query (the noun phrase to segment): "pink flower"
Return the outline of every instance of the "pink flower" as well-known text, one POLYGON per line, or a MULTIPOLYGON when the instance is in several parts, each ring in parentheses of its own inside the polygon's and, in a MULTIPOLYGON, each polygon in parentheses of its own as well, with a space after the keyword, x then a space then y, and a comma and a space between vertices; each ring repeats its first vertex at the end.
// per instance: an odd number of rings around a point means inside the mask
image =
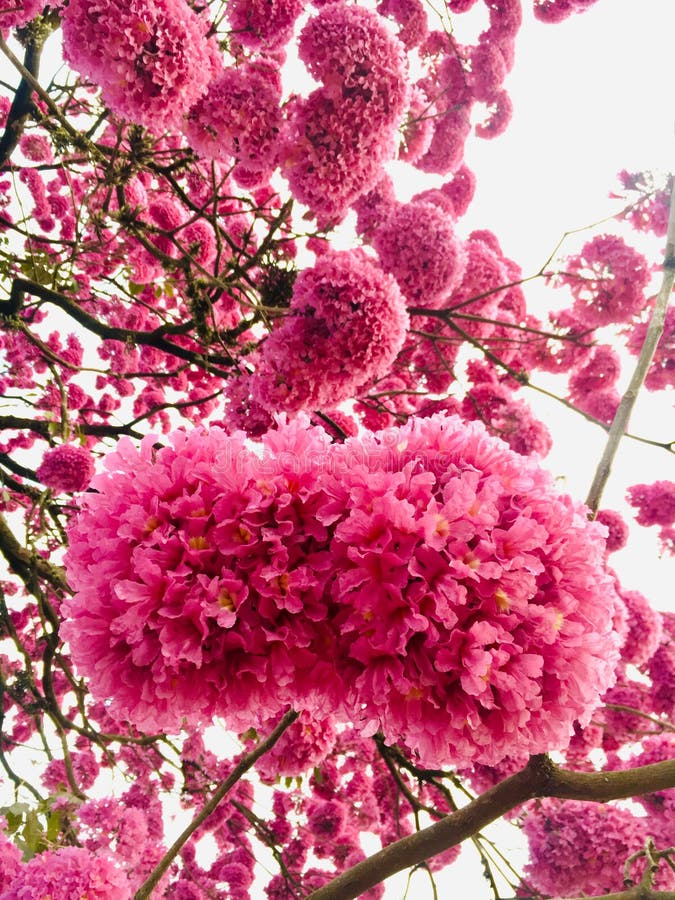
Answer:
POLYGON ((41 13, 46 5, 45 0, 21 0, 21 2, 14 2, 0 12, 0 28, 4 33, 7 29, 22 27, 41 13))
MULTIPOLYGON (((22 855, 18 847, 0 830, 0 886, 5 886, 10 884, 12 880, 20 871, 22 855)), ((5 820, 1 819, 0 824, 5 825, 5 820)))
MULTIPOLYGON (((615 594, 603 569, 604 547, 600 527, 587 521, 584 508, 556 492, 550 480, 531 460, 515 455, 479 425, 442 415, 337 444, 302 416, 265 434, 261 455, 246 447, 242 434, 229 437, 219 430, 172 433, 169 445, 155 451, 150 436, 137 452, 129 441, 121 441, 71 527, 67 569, 76 594, 62 605, 67 619, 62 628, 77 668, 88 677, 94 696, 113 699, 113 711, 146 729, 174 729, 222 715, 231 727, 246 728, 253 718, 273 718, 290 704, 320 720, 329 715, 362 723, 365 734, 380 729, 389 743, 402 742, 426 764, 496 764, 507 755, 535 753, 567 745, 576 719, 585 724, 613 678, 618 657, 614 632, 615 594)), ((304 295, 324 302, 315 271, 304 295)))
POLYGON ((67 558, 68 576, 77 593, 64 606, 64 632, 79 670, 88 677, 94 697, 114 699, 113 712, 147 730, 175 730, 222 714, 234 729, 249 727, 252 712, 271 717, 287 705, 313 693, 320 682, 330 692, 329 645, 323 584, 329 573, 329 559, 322 546, 327 530, 316 521, 315 471, 298 469, 298 459, 309 463, 324 454, 329 441, 323 430, 290 425, 267 436, 272 460, 260 459, 245 446, 242 434, 229 437, 219 429, 171 434, 171 444, 155 454, 153 435, 142 442, 140 452, 124 439, 106 461, 108 472, 94 479, 95 492, 86 496, 82 512, 70 530, 70 548, 67 558))
POLYGON ((426 8, 421 0, 380 0, 377 9, 380 14, 391 17, 399 26, 398 37, 407 49, 417 46, 425 39, 428 33, 428 22, 426 8))
POLYGON ((209 87, 206 93, 190 111, 185 132, 194 150, 206 157, 225 161, 234 157, 243 167, 268 174, 277 166, 278 140, 282 122, 280 105, 281 95, 280 79, 276 68, 259 64, 247 64, 239 67, 228 67, 209 87))
POLYGON ((231 0, 227 7, 227 15, 236 40, 247 47, 264 49, 271 51, 284 46, 291 38, 295 22, 305 6, 300 0, 231 0))
POLYGON ((396 131, 407 105, 407 84, 402 44, 390 34, 378 13, 358 6, 337 2, 326 4, 315 17, 310 18, 300 35, 299 54, 313 76, 324 83, 305 100, 295 98, 291 107, 284 144, 282 168, 294 196, 309 207, 321 227, 341 220, 355 200, 373 187, 383 176, 382 163, 394 156, 396 131))
POLYGON ((382 271, 374 260, 361 251, 330 252, 321 257, 313 268, 302 271, 295 281, 289 316, 275 330, 263 345, 260 369, 252 379, 252 399, 267 409, 293 411, 305 408, 330 408, 351 396, 364 384, 383 375, 392 364, 403 343, 408 324, 403 299, 393 279, 382 271))
POLYGON ((435 205, 419 201, 400 205, 374 234, 373 243, 385 271, 393 275, 410 305, 437 308, 459 285, 466 266, 466 252, 456 235, 448 217, 435 205))
POLYGON ((675 716, 675 614, 665 611, 662 615, 663 627, 663 635, 659 647, 649 661, 648 672, 652 682, 651 696, 656 711, 670 717, 675 716))
POLYGON ((599 345, 594 348, 591 358, 585 362, 584 366, 572 374, 569 381, 570 394, 573 400, 583 399, 585 395, 598 391, 607 391, 614 387, 620 375, 621 367, 619 355, 609 345, 599 345))
POLYGON ((628 527, 620 513, 609 509, 602 509, 597 513, 596 520, 605 526, 608 530, 608 534, 606 540, 606 545, 607 553, 615 552, 621 549, 626 545, 629 533, 628 527))
MULTIPOLYGON (((544 799, 538 802, 533 812, 526 817, 523 829, 529 841, 531 861, 524 870, 525 879, 537 889, 547 894, 567 896, 602 894, 623 889, 623 866, 629 856, 642 848, 646 837, 648 822, 635 816, 631 811, 610 805, 569 800, 544 799)), ((631 875, 636 882, 640 879, 632 871, 631 875)), ((637 867, 644 868, 644 861, 637 867)))
POLYGON ((392 743, 401 740, 426 763, 495 764, 508 755, 566 746, 577 715, 587 722, 603 691, 613 681, 617 650, 613 633, 614 591, 603 569, 604 543, 599 528, 586 521, 584 510, 556 492, 545 474, 530 460, 516 455, 486 434, 482 426, 440 415, 334 446, 335 500, 325 508, 330 516, 343 509, 330 546, 335 573, 332 591, 338 610, 334 620, 340 634, 338 649, 347 707, 392 743))
MULTIPOLYGON (((333 748, 336 738, 335 718, 331 716, 319 719, 309 711, 305 711, 286 731, 272 749, 257 761, 256 768, 263 779, 273 782, 280 777, 295 777, 305 774, 320 764, 333 748)), ((268 733, 276 721, 266 724, 263 733, 268 733)))
POLYGON ((599 235, 586 243, 579 254, 565 261, 565 273, 556 277, 559 283, 568 285, 575 300, 573 312, 589 325, 595 327, 617 322, 628 322, 644 308, 646 301, 644 292, 651 276, 650 268, 644 256, 625 243, 622 238, 612 235, 599 235))
POLYGON ((62 444, 50 449, 45 452, 41 463, 36 472, 37 476, 43 484, 55 491, 77 492, 82 491, 87 487, 94 473, 94 461, 89 451, 83 446, 72 444, 62 444))
POLYGON ((219 52, 214 39, 207 38, 208 18, 195 12, 184 0, 73 0, 63 11, 62 22, 65 59, 76 69, 101 87, 104 101, 117 113, 143 125, 156 134, 170 128, 179 128, 184 115, 204 93, 210 81, 220 69, 219 52))
POLYGON ((44 900, 48 897, 52 900, 71 900, 85 896, 90 900, 130 900, 132 895, 127 876, 103 856, 96 856, 83 848, 75 847, 64 847, 57 850, 49 850, 35 856, 27 863, 20 866, 18 872, 0 895, 0 900, 44 900))
POLYGON ((645 596, 638 591, 629 591, 619 590, 619 594, 627 610, 627 621, 628 629, 625 641, 621 651, 621 656, 624 662, 633 664, 639 667, 644 667, 658 649, 662 636, 663 626, 661 614, 653 608, 645 596))
POLYGON ((578 409, 606 425, 611 425, 621 401, 621 397, 617 391, 613 389, 600 390, 585 394, 580 395, 574 398, 574 404, 578 409))
POLYGON ((664 480, 648 484, 636 484, 628 489, 627 499, 630 504, 638 509, 636 519, 638 523, 645 526, 657 525, 669 526, 675 523, 675 482, 664 480))

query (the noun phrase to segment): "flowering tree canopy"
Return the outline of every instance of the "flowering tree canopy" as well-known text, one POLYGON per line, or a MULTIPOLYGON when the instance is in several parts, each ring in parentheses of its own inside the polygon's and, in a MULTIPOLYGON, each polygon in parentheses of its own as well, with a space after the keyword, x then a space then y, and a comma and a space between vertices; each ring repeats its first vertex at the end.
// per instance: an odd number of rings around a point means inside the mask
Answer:
MULTIPOLYGON (((668 304, 675 276, 675 229, 670 176, 620 172, 616 218, 586 233, 576 249, 526 277, 492 231, 462 227, 476 189, 469 140, 495 138, 508 127, 512 108, 506 85, 524 10, 520 0, 447 0, 442 11, 426 1, 266 0, 30 0, 0 9, 0 49, 15 78, 0 94, 0 578, 0 900, 291 898, 383 897, 383 879, 407 869, 451 881, 463 841, 472 841, 494 897, 675 897, 675 612, 657 611, 638 584, 623 584, 611 562, 639 528, 657 528, 662 554, 675 552, 675 482, 641 473, 627 491, 627 512, 602 508, 602 495, 620 442, 647 440, 626 432, 636 395, 671 391, 675 380, 675 316, 668 304), (588 496, 568 496, 544 468, 556 431, 528 402, 533 391, 546 394, 608 435, 588 496), (511 861, 482 830, 500 816, 520 829, 528 859, 511 861), (534 277, 550 290, 550 312, 535 307, 528 290, 534 277), (406 199, 394 174, 402 165, 421 190, 406 199), (63 65, 49 80, 39 69, 58 46, 63 65), (462 31, 468 11, 483 23, 476 37, 462 31)), ((526 0, 528 15, 552 24, 586 10, 595 0, 526 0)), ((673 443, 650 440, 665 456, 673 443)))

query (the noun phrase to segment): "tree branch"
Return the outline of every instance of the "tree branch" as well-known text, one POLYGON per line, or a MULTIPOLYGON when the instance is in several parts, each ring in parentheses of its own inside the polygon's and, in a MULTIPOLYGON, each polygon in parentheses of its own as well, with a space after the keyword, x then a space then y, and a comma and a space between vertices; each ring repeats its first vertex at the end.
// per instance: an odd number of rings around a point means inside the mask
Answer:
POLYGON ((8 115, 4 131, 0 139, 0 170, 7 163, 18 144, 27 121, 34 111, 32 99, 33 91, 33 84, 38 78, 42 50, 45 42, 56 26, 56 22, 42 20, 37 26, 32 28, 30 37, 26 44, 23 66, 30 79, 23 75, 16 91, 8 115))
POLYGON ((593 513, 597 512, 621 440, 627 429, 629 420, 639 392, 643 385, 665 325, 665 318, 675 278, 675 181, 671 193, 669 218, 664 261, 662 282, 632 378, 622 398, 611 425, 603 454, 599 462, 585 503, 593 513))
POLYGON ((150 875, 134 895, 134 900, 146 900, 181 849, 190 837, 217 807, 220 802, 251 766, 275 744, 284 732, 298 717, 298 712, 291 710, 286 713, 270 735, 253 750, 242 758, 229 776, 217 789, 209 800, 172 845, 150 875))
POLYGON ((417 865, 470 837, 504 814, 525 801, 538 797, 552 797, 600 802, 634 796, 675 786, 675 759, 625 771, 588 773, 567 771, 558 767, 545 755, 532 756, 525 768, 487 791, 466 806, 422 830, 393 843, 340 875, 310 895, 311 900, 349 900, 355 898, 390 876, 411 866, 417 865))
POLYGON ((45 579, 57 590, 67 590, 68 588, 63 569, 51 563, 37 554, 32 553, 21 546, 11 531, 4 517, 0 513, 0 551, 5 558, 10 568, 19 575, 29 588, 34 582, 36 576, 45 579))
POLYGON ((169 354, 186 360, 224 378, 230 377, 231 372, 217 367, 205 356, 168 341, 158 334, 150 332, 141 332, 130 329, 107 325, 89 314, 70 298, 35 282, 22 278, 15 278, 12 284, 9 300, 4 302, 5 310, 0 303, 0 314, 7 316, 17 315, 21 307, 24 293, 28 293, 54 305, 61 309, 89 331, 104 339, 122 341, 130 341, 137 344, 152 346, 169 354))

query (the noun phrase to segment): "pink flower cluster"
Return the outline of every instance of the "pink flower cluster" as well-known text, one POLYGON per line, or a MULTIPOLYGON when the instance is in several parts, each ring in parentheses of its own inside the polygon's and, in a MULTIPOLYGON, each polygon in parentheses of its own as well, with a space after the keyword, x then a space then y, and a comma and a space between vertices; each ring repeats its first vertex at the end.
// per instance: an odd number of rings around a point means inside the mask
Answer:
MULTIPOLYGON (((611 805, 568 800, 544 799, 525 820, 522 828, 529 840, 531 860, 524 872, 526 880, 538 890, 550 895, 571 896, 602 894, 623 889, 623 866, 629 856, 642 848, 648 832, 646 819, 636 817, 631 811, 611 805)), ((639 881, 633 872, 634 881, 639 881)))
POLYGON ((466 253, 452 226, 452 221, 434 204, 422 201, 416 201, 401 205, 390 214, 383 224, 374 234, 373 243, 384 269, 395 277, 410 306, 437 308, 460 283, 466 266, 466 253))
POLYGON ((132 895, 127 876, 103 856, 96 856, 83 848, 75 847, 64 847, 57 850, 43 852, 35 856, 24 865, 20 865, 14 878, 6 884, 0 896, 0 900, 70 900, 85 897, 89 900, 130 900, 132 895))
POLYGON ((353 202, 382 178, 382 163, 394 156, 396 130, 403 116, 408 97, 403 47, 387 28, 383 18, 374 11, 339 1, 324 5, 318 14, 310 19, 300 35, 298 48, 300 57, 312 75, 323 82, 306 100, 295 98, 291 106, 284 148, 283 172, 295 197, 311 209, 320 226, 342 219, 353 202))
POLYGON ((113 111, 143 125, 155 133, 180 127, 183 117, 204 92, 221 67, 217 45, 214 40, 207 38, 208 19, 195 13, 186 0, 71 0, 64 11, 62 20, 64 56, 75 69, 101 87, 103 98, 113 111))
POLYGON ((648 172, 629 173, 626 169, 617 174, 625 192, 621 199, 631 200, 631 205, 621 212, 617 218, 625 218, 637 231, 650 232, 659 237, 665 237, 667 231, 672 183, 670 176, 664 186, 657 185, 652 174, 648 172), (637 199, 633 193, 638 192, 637 199))
POLYGON ((232 157, 249 172, 259 173, 260 180, 265 182, 277 165, 278 140, 282 125, 280 79, 277 67, 249 64, 236 67, 228 67, 209 87, 207 92, 190 111, 185 132, 193 148, 204 157, 227 161, 232 157))
POLYGON ((295 410, 307 408, 330 408, 351 396, 363 385, 383 375, 390 367, 403 344, 408 325, 403 299, 393 278, 382 271, 376 262, 362 251, 327 252, 313 268, 302 271, 295 281, 289 314, 272 333, 263 346, 259 370, 253 378, 251 387, 253 400, 269 410, 295 410))
POLYGON ((278 51, 290 40, 296 20, 304 8, 303 0, 230 0, 227 5, 227 14, 232 30, 234 40, 247 47, 270 51, 278 51))
POLYGON ((43 11, 46 4, 44 0, 18 0, 9 4, 0 12, 0 30, 6 33, 7 29, 21 27, 29 22, 43 11))
POLYGON ((598 235, 585 244, 579 254, 566 260, 564 274, 558 276, 558 281, 569 286, 574 299, 573 313, 586 324, 595 327, 616 323, 628 322, 642 311, 646 304, 645 289, 651 277, 650 268, 644 256, 624 242, 622 238, 615 235, 598 235))
POLYGON ((628 502, 638 510, 636 517, 637 522, 644 526, 660 525, 665 532, 675 524, 675 483, 667 480, 662 480, 647 484, 636 484, 629 488, 627 494, 628 502))
POLYGON ((89 679, 94 696, 113 699, 113 709, 146 730, 173 729, 221 714, 231 727, 244 728, 291 705, 322 719, 330 712, 405 745, 427 765, 445 762, 496 764, 508 754, 540 752, 567 745, 575 719, 587 723, 600 696, 613 681, 617 654, 613 629, 614 590, 602 567, 602 533, 569 498, 557 494, 548 476, 529 460, 515 455, 476 423, 467 426, 456 417, 442 415, 333 445, 323 429, 312 428, 303 417, 266 434, 261 455, 246 447, 242 435, 227 436, 219 430, 173 433, 170 445, 156 450, 148 437, 139 450, 122 440, 70 530, 68 575, 77 594, 64 604, 64 633, 79 671, 89 679))
POLYGON ((62 444, 47 450, 44 455, 41 463, 36 472, 38 479, 48 487, 55 491, 75 492, 85 490, 94 472, 94 461, 88 449, 80 445, 72 444, 62 444))

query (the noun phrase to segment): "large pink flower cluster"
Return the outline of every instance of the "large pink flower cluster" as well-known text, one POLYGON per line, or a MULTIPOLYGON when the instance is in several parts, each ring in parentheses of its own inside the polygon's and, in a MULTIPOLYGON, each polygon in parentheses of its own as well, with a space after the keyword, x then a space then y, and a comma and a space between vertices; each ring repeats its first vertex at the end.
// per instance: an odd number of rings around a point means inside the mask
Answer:
POLYGON ((612 683, 617 656, 612 621, 615 598, 611 580, 603 573, 601 529, 586 520, 583 508, 557 493, 545 472, 488 436, 482 426, 443 415, 332 445, 323 429, 313 428, 302 418, 265 435, 262 455, 247 448, 241 435, 229 437, 219 430, 173 433, 170 445, 155 451, 151 437, 138 450, 123 440, 71 528, 67 567, 76 595, 64 605, 64 631, 76 663, 96 696, 113 698, 114 708, 145 729, 175 729, 221 713, 232 727, 244 727, 291 704, 320 718, 331 712, 410 748, 425 764, 481 762, 494 765, 508 754, 540 752, 567 745, 575 719, 587 722, 602 693, 612 683))
POLYGON ((278 138, 282 123, 282 116, 280 107, 281 87, 278 69, 272 66, 246 64, 239 67, 228 67, 210 86, 204 97, 190 110, 185 132, 194 150, 207 157, 226 161, 232 157, 248 170, 259 172, 261 180, 267 179, 277 164, 278 138))
POLYGON ((403 345, 408 324, 404 301, 393 278, 383 272, 376 262, 362 251, 329 252, 319 259, 313 268, 302 271, 295 281, 289 315, 272 333, 263 346, 259 370, 252 380, 252 398, 267 409, 289 411, 307 408, 331 408, 354 394, 360 387, 385 374, 403 345))
POLYGON ((64 847, 57 850, 40 853, 24 865, 19 866, 17 873, 0 894, 0 900, 72 900, 85 897, 89 900, 130 900, 131 889, 126 875, 104 857, 96 856, 83 848, 75 847, 64 847))
MULTIPOLYGON (((529 839, 531 860, 524 872, 527 881, 538 890, 546 894, 565 896, 587 896, 622 890, 624 886, 623 876, 624 864, 630 855, 642 849, 650 831, 648 819, 636 817, 631 811, 612 805, 569 800, 544 799, 524 821, 523 830, 529 839)), ((644 861, 639 861, 631 871, 631 876, 635 882, 639 881, 638 875, 644 868, 644 861)))
POLYGON ((441 306, 444 300, 460 283, 466 264, 466 253, 447 215, 434 204, 422 201, 414 201, 398 206, 374 234, 373 243, 384 269, 395 277, 410 305, 434 308, 441 306))
POLYGON ((564 274, 558 276, 559 282, 568 285, 574 298, 573 313, 592 328, 609 324, 628 322, 642 311, 646 303, 645 290, 651 276, 650 268, 645 257, 616 235, 598 235, 586 243, 579 254, 566 260, 564 274))
POLYGON ((300 35, 299 53, 309 70, 322 84, 305 101, 297 97, 291 107, 284 150, 284 172, 294 197, 310 207, 321 226, 342 219, 353 202, 382 178, 382 163, 394 157, 396 146, 395 135, 404 113, 408 98, 403 46, 388 30, 383 19, 375 11, 338 1, 323 6, 318 15, 310 19, 300 35))
POLYGON ((322 456, 327 438, 322 430, 313 428, 304 447, 300 431, 269 432, 277 437, 271 466, 246 447, 241 434, 230 437, 216 427, 209 432, 173 433, 170 446, 154 452, 152 438, 143 440, 140 451, 123 439, 107 460, 108 472, 93 479, 97 493, 87 495, 83 511, 71 530, 67 564, 70 581, 78 593, 65 607, 68 618, 62 631, 95 697, 115 699, 115 711, 147 730, 179 730, 184 720, 190 725, 221 713, 233 727, 247 728, 253 715, 272 716, 322 683, 331 681, 322 657, 332 643, 323 584, 330 570, 326 527, 316 519, 316 474, 311 471, 311 459, 322 456))
POLYGON ((202 95, 222 65, 215 40, 207 38, 208 19, 195 13, 186 0, 70 0, 62 18, 64 57, 75 69, 101 87, 103 98, 113 111, 138 123, 157 133, 169 128, 179 128, 183 117, 202 95))

